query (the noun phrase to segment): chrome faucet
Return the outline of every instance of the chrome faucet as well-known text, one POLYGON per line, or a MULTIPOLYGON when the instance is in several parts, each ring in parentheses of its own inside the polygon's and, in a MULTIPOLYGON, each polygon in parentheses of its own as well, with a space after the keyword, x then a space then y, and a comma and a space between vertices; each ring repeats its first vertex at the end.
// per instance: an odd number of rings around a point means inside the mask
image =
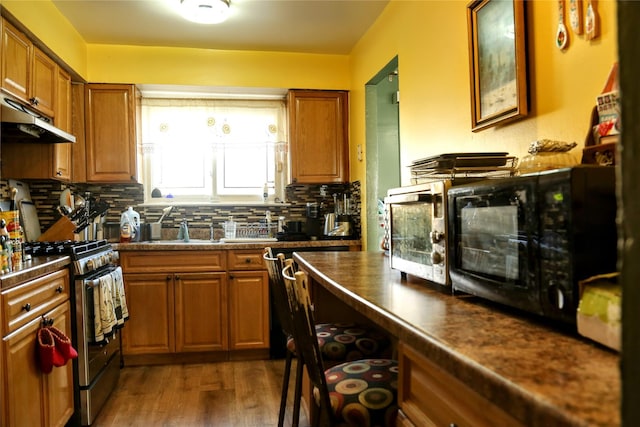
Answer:
POLYGON ((182 240, 185 242, 189 242, 189 233, 187 221, 185 218, 180 224, 177 238, 178 240, 182 240))

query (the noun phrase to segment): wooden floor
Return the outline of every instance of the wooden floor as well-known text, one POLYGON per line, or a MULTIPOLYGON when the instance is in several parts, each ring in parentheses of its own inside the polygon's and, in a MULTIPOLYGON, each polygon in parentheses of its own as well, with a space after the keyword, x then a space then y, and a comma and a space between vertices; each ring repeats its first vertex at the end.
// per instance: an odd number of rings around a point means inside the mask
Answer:
MULTIPOLYGON (((262 427, 277 426, 282 378, 285 361, 281 360, 244 361, 224 362, 205 364, 126 367, 122 369, 118 386, 92 425, 97 427, 150 426, 207 426, 262 427)), ((293 377, 290 386, 285 426, 291 426, 291 409, 293 405, 293 377)), ((303 412, 300 419, 300 427, 308 427, 309 424, 303 412)))

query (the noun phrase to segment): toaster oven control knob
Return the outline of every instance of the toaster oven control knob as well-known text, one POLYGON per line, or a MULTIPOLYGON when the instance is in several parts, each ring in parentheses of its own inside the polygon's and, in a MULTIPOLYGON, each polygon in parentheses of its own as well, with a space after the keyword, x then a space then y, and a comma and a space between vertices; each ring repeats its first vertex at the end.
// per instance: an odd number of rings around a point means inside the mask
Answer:
POLYGON ((439 252, 435 251, 434 250, 431 254, 431 260, 433 265, 435 265, 439 264, 443 262, 443 258, 441 254, 439 252))
POLYGON ((432 230, 434 231, 431 231, 430 235, 432 243, 437 243, 442 240, 443 236, 444 238, 444 233, 441 232, 436 230, 432 230))

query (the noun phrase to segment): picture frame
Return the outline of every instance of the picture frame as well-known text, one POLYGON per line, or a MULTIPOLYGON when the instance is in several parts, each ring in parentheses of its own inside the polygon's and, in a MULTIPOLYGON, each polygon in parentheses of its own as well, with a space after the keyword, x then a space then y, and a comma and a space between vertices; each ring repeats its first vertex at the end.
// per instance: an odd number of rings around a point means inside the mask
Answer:
POLYGON ((475 0, 467 5, 467 14, 469 49, 472 131, 476 132, 494 126, 522 118, 528 115, 527 60, 526 51, 525 1, 521 0, 475 0))

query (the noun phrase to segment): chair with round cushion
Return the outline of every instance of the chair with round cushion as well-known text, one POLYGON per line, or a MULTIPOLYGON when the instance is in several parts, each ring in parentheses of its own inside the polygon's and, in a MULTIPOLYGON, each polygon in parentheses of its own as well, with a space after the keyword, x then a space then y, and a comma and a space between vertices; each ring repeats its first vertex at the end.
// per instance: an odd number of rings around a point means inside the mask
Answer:
POLYGON ((323 355, 317 334, 305 276, 304 272, 294 272, 293 266, 287 265, 282 272, 286 287, 288 302, 292 314, 294 339, 296 340, 296 349, 304 361, 313 389, 314 400, 318 409, 313 421, 314 426, 326 427, 343 425, 352 426, 395 426, 397 411, 398 362, 392 359, 370 358, 345 362, 324 370, 323 355))
MULTIPOLYGON (((278 426, 282 426, 284 421, 290 376, 293 358, 297 358, 294 396, 293 419, 292 426, 297 426, 299 422, 299 415, 302 386, 302 374, 304 367, 304 361, 297 349, 296 342, 293 332, 293 317, 289 306, 288 297, 282 272, 285 267, 290 265, 293 269, 293 260, 285 258, 282 253, 274 257, 271 248, 266 247, 263 256, 269 274, 270 288, 272 303, 283 332, 287 337, 284 374, 281 395, 278 426)), ((314 326, 319 348, 327 367, 343 363, 347 361, 368 358, 377 358, 389 352, 391 346, 389 338, 385 335, 369 327, 364 327, 355 323, 321 323, 314 326)))

